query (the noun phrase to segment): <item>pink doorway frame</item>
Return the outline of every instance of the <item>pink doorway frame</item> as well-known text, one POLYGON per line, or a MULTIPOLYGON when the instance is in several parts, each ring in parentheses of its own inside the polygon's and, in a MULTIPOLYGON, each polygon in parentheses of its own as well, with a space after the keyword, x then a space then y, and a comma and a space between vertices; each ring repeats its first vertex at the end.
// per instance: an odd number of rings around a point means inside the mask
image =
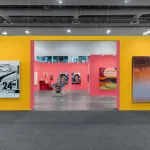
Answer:
MULTIPOLYGON (((34 40, 31 40, 31 44, 30 42, 31 46, 30 57, 31 62, 30 71, 31 72, 30 77, 30 100, 31 98, 30 105, 30 109, 33 110, 34 110, 34 40)), ((117 98, 116 107, 119 111, 120 109, 120 41, 117 40, 116 42, 117 46, 116 44, 117 50, 117 98)))

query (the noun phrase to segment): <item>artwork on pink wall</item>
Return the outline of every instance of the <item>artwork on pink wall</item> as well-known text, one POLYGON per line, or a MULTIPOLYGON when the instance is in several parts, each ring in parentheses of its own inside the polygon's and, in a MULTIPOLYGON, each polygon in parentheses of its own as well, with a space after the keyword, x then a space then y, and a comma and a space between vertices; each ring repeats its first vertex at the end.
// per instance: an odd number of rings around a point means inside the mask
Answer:
POLYGON ((72 73, 72 84, 81 84, 81 80, 80 73, 72 73))
POLYGON ((106 68, 100 68, 99 73, 100 71, 100 89, 103 90, 116 90, 117 84, 117 69, 114 67, 110 67, 106 68))
POLYGON ((48 72, 43 72, 43 77, 48 77, 48 72))
POLYGON ((50 75, 50 80, 53 80, 53 75, 50 75))
POLYGON ((61 77, 62 84, 68 84, 69 77, 69 73, 65 72, 61 72, 60 75, 60 79, 61 77))

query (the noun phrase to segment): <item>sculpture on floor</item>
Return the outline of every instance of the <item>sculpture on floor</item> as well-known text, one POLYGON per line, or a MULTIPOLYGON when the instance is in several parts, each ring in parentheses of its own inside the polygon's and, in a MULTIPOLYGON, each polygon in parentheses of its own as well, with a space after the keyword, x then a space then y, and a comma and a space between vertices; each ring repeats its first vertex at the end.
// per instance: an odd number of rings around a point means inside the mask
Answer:
POLYGON ((55 92, 57 93, 61 93, 61 85, 58 83, 56 83, 55 92))
POLYGON ((59 77, 58 77, 56 82, 55 91, 57 93, 61 93, 62 85, 62 79, 59 77))

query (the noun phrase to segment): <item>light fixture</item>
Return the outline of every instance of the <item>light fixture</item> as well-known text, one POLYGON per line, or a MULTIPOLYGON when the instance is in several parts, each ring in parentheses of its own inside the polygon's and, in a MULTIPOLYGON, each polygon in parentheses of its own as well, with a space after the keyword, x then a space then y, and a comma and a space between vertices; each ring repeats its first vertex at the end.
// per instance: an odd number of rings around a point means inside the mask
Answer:
POLYGON ((7 31, 3 31, 2 33, 3 35, 7 35, 8 34, 7 31))
POLYGON ((108 34, 112 33, 111 32, 111 29, 107 29, 106 32, 108 34))
POLYGON ((137 19, 133 20, 129 23, 134 25, 139 24, 140 21, 137 19))
POLYGON ((71 29, 67 29, 67 33, 71 33, 71 29))
POLYGON ((59 3, 60 4, 64 3, 60 0, 59 3))
POLYGON ((30 33, 29 29, 26 29, 25 32, 25 34, 29 35, 30 33))
POLYGON ((148 31, 143 32, 144 37, 145 36, 150 34, 150 29, 146 30, 148 31))
POLYGON ((126 5, 128 2, 128 0, 125 0, 126 5))

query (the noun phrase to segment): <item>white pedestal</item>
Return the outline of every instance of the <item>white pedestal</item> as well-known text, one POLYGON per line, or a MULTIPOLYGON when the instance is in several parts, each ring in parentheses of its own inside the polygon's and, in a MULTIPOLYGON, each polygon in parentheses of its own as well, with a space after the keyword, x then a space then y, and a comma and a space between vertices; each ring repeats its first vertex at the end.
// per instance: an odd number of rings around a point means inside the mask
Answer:
POLYGON ((64 95, 64 93, 62 92, 60 93, 52 92, 52 97, 63 97, 64 95))

